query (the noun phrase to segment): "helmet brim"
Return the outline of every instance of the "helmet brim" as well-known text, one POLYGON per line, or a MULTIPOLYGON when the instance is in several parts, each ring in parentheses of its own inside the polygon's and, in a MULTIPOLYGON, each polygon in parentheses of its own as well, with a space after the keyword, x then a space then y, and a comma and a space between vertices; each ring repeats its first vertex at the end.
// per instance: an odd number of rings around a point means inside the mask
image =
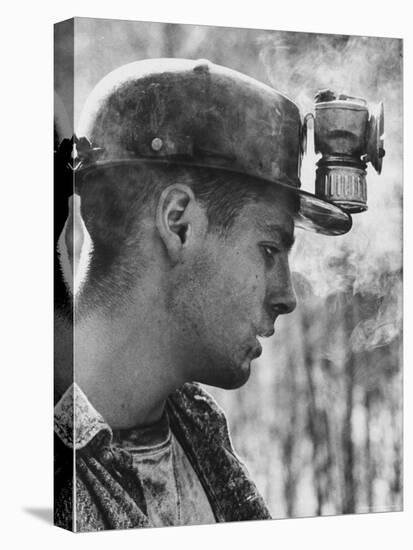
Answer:
POLYGON ((307 230, 319 233, 326 235, 337 236, 345 234, 350 231, 352 224, 352 219, 351 215, 329 201, 321 199, 310 193, 301 190, 297 190, 300 200, 300 207, 295 217, 295 226, 307 230))

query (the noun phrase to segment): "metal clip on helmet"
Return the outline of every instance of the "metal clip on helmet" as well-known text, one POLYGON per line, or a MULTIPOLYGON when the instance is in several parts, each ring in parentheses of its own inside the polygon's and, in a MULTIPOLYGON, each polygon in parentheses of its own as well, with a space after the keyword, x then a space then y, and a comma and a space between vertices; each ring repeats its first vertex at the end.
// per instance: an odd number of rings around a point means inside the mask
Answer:
POLYGON ((127 163, 171 163, 200 167, 248 175, 258 183, 263 181, 292 191, 300 196, 300 206, 295 225, 330 235, 344 234, 351 228, 352 220, 350 214, 334 203, 319 184, 314 195, 301 190, 299 174, 303 149, 303 125, 298 107, 289 99, 272 88, 240 73, 204 60, 156 59, 136 62, 123 66, 106 76, 94 89, 86 102, 77 131, 77 137, 87 137, 97 155, 84 156, 83 162, 79 163, 75 178, 80 178, 89 171, 127 163))

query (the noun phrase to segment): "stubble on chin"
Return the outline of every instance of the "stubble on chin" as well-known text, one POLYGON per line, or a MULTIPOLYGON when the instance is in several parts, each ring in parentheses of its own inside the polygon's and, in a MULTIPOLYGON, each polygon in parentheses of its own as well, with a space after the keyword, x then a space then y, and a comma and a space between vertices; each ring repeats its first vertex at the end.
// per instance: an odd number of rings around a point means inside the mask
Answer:
POLYGON ((226 365, 225 369, 221 364, 221 371, 219 379, 219 384, 215 384, 219 387, 230 390, 239 388, 246 384, 251 374, 251 358, 244 355, 243 358, 226 365))

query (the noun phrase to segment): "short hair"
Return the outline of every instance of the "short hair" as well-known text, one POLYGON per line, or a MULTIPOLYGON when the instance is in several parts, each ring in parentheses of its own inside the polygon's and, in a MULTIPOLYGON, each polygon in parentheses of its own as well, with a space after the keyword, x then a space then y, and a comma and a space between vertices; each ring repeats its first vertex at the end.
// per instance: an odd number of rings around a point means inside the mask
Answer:
MULTIPOLYGON (((208 221, 208 230, 216 232, 224 238, 232 226, 238 214, 247 203, 255 202, 275 193, 273 185, 244 175, 211 168, 201 168, 175 164, 143 163, 119 165, 99 168, 86 173, 77 184, 77 191, 80 195, 82 216, 93 243, 93 254, 90 262, 88 276, 77 301, 77 315, 96 306, 110 312, 119 307, 145 267, 145 256, 139 253, 140 239, 140 224, 145 216, 155 215, 155 210, 162 191, 173 183, 185 183, 192 189, 197 200, 205 207, 208 221)), ((298 196, 287 190, 277 192, 288 204, 292 211, 298 211, 298 196)))

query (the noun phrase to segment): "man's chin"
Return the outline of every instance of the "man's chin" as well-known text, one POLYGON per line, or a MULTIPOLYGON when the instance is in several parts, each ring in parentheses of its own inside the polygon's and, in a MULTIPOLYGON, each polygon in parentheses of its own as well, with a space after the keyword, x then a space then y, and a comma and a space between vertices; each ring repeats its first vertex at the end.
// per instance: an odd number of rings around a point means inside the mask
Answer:
POLYGON ((247 359, 240 365, 234 366, 230 369, 221 369, 218 375, 212 379, 202 382, 208 385, 228 390, 233 390, 242 387, 249 379, 251 372, 251 359, 247 359))
POLYGON ((250 375, 250 371, 248 371, 248 374, 242 378, 240 378, 240 377, 235 380, 229 381, 227 385, 222 385, 221 387, 222 389, 233 390, 238 389, 245 385, 249 379, 250 375))

